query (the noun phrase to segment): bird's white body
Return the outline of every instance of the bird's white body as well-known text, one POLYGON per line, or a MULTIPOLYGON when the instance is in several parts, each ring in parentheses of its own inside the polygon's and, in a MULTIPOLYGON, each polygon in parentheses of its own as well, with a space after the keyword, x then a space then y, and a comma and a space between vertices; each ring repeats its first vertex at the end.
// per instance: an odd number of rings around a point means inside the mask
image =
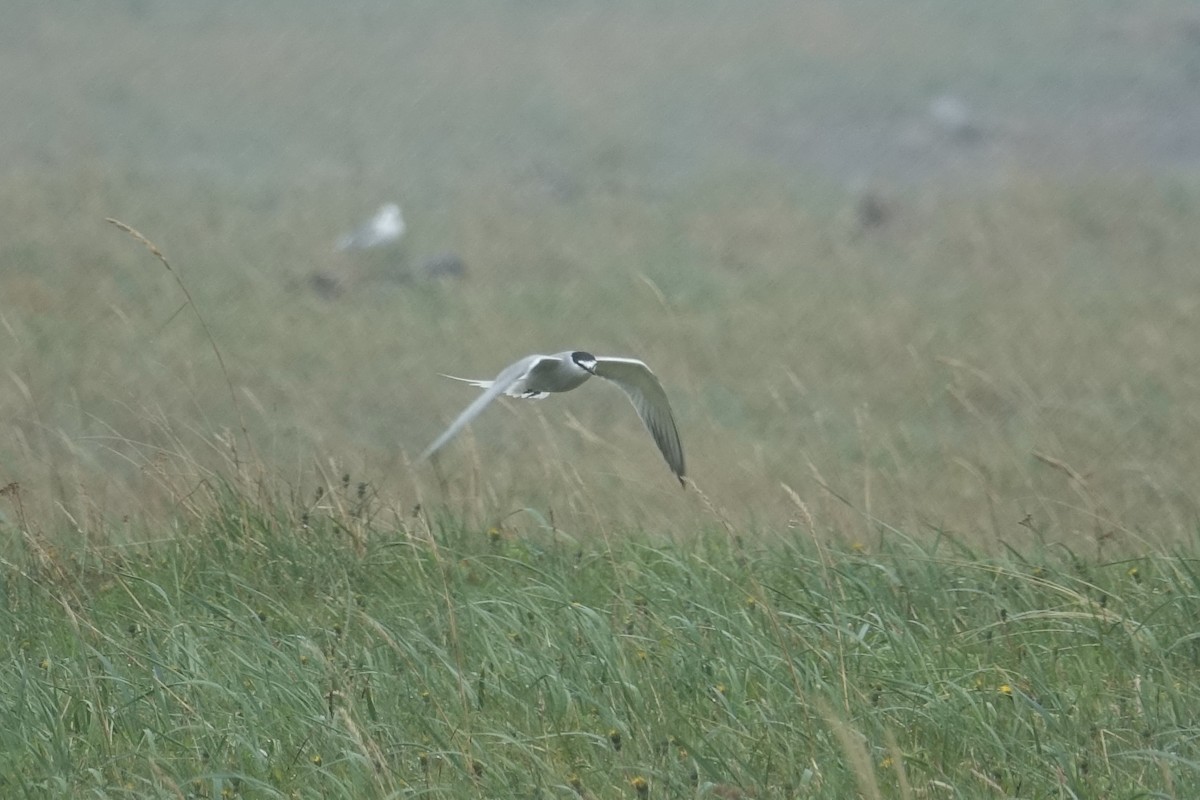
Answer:
POLYGON ((357 230, 340 238, 335 248, 340 251, 375 248, 396 242, 404 235, 406 228, 400 208, 396 203, 383 205, 369 222, 357 230))
POLYGON ((582 351, 567 351, 551 355, 530 355, 505 368, 494 380, 478 380, 449 377, 486 390, 422 453, 421 460, 431 456, 454 437, 499 395, 528 399, 541 399, 552 393, 566 392, 578 387, 595 374, 617 384, 628 396, 670 466, 682 483, 685 477, 684 457, 672 413, 665 392, 657 378, 644 363, 636 359, 609 357, 596 357, 582 351))

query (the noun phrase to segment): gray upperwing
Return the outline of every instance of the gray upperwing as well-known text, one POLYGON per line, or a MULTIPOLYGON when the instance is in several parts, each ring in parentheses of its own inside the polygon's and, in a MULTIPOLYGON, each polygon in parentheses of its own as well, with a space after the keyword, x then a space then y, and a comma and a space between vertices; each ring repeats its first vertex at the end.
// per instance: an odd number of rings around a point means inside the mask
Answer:
POLYGON ((423 461, 437 452, 477 416, 497 397, 502 394, 515 383, 534 365, 546 356, 534 355, 524 358, 504 369, 491 383, 482 394, 477 397, 431 445, 419 456, 418 461, 423 461))
POLYGON ((667 396, 660 382, 644 363, 635 359, 599 357, 594 374, 612 381, 622 388, 631 401, 644 424, 654 439, 663 456, 682 484, 685 476, 685 465, 683 452, 679 436, 667 396))

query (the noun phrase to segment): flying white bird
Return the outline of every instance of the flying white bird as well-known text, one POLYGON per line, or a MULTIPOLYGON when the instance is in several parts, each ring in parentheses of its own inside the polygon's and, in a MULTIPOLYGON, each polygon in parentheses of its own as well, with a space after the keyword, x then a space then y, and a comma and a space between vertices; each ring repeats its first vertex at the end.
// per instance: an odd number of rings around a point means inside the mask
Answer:
POLYGON ((340 238, 335 246, 338 251, 366 249, 373 248, 397 242, 407 230, 398 204, 390 203, 382 206, 373 218, 359 229, 340 238))
POLYGON ((628 358, 598 357, 584 351, 569 351, 551 355, 529 355, 506 368, 493 380, 474 380, 445 376, 486 390, 419 456, 422 461, 437 452, 500 395, 528 399, 541 399, 551 393, 571 391, 594 375, 614 382, 626 393, 668 464, 684 486, 685 482, 684 455, 671 409, 665 392, 659 380, 642 361, 628 358))

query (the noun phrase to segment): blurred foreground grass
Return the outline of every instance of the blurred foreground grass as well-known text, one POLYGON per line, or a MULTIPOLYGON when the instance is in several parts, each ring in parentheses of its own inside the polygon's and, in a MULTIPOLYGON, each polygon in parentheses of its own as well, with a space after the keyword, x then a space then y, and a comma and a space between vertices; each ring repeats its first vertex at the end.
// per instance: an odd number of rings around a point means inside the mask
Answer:
POLYGON ((0 694, 7 699, 0 733, 0 790, 10 797, 715 797, 728 798, 1013 796, 1190 798, 1200 792, 1198 730, 1200 577, 1193 543, 1170 554, 1101 564, 1058 546, 987 559, 950 537, 919 543, 895 534, 879 550, 827 548, 813 529, 730 537, 715 521, 680 543, 658 536, 576 536, 530 512, 485 532, 442 514, 391 509, 347 483, 303 504, 225 482, 199 491, 171 527, 137 532, 158 541, 50 544, 32 527, 5 545, 0 614, 0 694))

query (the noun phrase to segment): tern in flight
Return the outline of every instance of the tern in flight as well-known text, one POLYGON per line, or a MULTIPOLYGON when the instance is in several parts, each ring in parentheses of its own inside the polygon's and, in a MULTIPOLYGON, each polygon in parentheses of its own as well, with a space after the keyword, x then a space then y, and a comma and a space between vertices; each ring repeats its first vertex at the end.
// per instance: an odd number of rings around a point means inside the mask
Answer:
POLYGON ((407 229, 398 204, 390 203, 382 206, 372 219, 357 230, 340 238, 335 246, 338 251, 369 249, 396 242, 402 237, 407 229))
POLYGON ((444 376, 485 389, 422 454, 420 460, 430 457, 444 446, 501 394, 524 399, 541 399, 552 393, 569 391, 580 386, 592 376, 598 376, 614 382, 626 393, 668 464, 682 485, 686 485, 684 457, 674 418, 665 392, 659 380, 642 361, 628 358, 598 357, 583 351, 569 351, 550 355, 532 355, 524 357, 501 371, 494 380, 475 380, 444 376))

